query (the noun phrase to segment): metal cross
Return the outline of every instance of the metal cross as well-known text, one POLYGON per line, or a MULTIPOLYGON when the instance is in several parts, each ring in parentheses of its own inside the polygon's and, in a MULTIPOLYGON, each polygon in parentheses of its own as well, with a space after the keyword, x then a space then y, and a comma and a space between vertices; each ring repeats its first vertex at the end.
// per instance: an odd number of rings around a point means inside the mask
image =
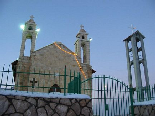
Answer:
POLYGON ((30 83, 32 83, 32 88, 34 88, 35 84, 36 83, 38 82, 34 80, 36 79, 34 77, 32 82, 31 80, 30 83))
POLYGON ((84 26, 83 25, 79 26, 82 28, 80 29, 84 29, 84 26))
POLYGON ((32 15, 29 17, 32 19, 35 17, 32 15))
POLYGON ((132 33, 135 31, 133 30, 137 28, 132 26, 134 25, 131 24, 131 27, 128 28, 132 29, 132 33))

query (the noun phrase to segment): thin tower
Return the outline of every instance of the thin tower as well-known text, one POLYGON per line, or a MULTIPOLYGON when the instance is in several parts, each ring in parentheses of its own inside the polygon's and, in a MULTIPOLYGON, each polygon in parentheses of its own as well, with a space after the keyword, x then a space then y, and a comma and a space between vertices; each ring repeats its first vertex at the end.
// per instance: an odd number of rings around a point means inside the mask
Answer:
POLYGON ((128 75, 129 87, 133 88, 132 81, 132 77, 131 68, 132 64, 134 68, 134 72, 136 83, 136 91, 140 91, 139 92, 141 96, 142 88, 142 82, 141 73, 140 64, 141 66, 141 63, 144 68, 144 74, 146 82, 146 87, 150 86, 149 85, 149 80, 147 64, 146 55, 144 46, 144 42, 143 39, 145 38, 138 30, 135 32, 127 38, 123 40, 125 42, 126 50, 127 65, 128 71, 128 75), (141 55, 141 59, 140 57, 141 55), (138 46, 139 45, 141 46, 138 46))

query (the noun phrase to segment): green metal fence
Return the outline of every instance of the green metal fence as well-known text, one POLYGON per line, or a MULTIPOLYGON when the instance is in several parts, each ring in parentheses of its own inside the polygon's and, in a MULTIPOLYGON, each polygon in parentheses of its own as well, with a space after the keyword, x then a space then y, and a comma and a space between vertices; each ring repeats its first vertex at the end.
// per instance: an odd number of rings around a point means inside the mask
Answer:
POLYGON ((71 73, 67 73, 67 69, 65 66, 63 73, 52 73, 44 71, 39 70, 38 72, 34 69, 33 68, 33 72, 19 71, 21 72, 14 72, 13 73, 11 65, 6 69, 4 66, 1 72, 0 70, 0 88, 2 89, 9 90, 7 89, 13 90, 15 89, 17 93, 18 91, 16 90, 24 90, 28 92, 32 92, 33 93, 35 91, 48 92, 50 91, 54 93, 56 91, 63 93, 66 95, 66 93, 75 93, 80 94, 82 93, 87 94, 92 97, 92 101, 93 111, 94 116, 134 116, 134 113, 133 108, 134 102, 141 101, 145 101, 153 99, 155 99, 155 84, 154 86, 144 87, 141 89, 141 94, 139 94, 140 92, 135 90, 134 88, 130 88, 123 82, 111 77, 101 76, 94 77, 92 78, 88 78, 87 80, 81 81, 81 77, 80 73, 76 73, 71 71, 68 71, 71 73), (19 80, 22 76, 23 82, 27 82, 30 84, 25 85, 21 85, 21 83, 19 80), (13 75, 15 76, 16 74, 16 82, 14 79, 13 75), (92 86, 92 87, 88 86, 91 82, 92 86))
MULTIPOLYGON (((133 106, 135 101, 136 102, 139 97, 138 91, 137 90, 136 92, 134 88, 129 88, 125 83, 120 81, 117 79, 110 77, 103 76, 101 77, 100 76, 96 77, 90 78, 82 82, 81 87, 82 85, 82 87, 81 91, 85 91, 83 92, 90 95, 92 94, 93 111, 94 115, 95 116, 134 116, 134 111, 133 106), (87 88, 86 83, 88 83, 90 80, 92 83, 92 88, 87 88)), ((139 98, 143 99, 142 98, 144 99, 139 101, 141 101, 154 99, 155 97, 155 85, 151 87, 147 87, 143 88, 143 95, 140 96, 144 96, 139 98), (147 94, 149 93, 150 95, 147 94)))
POLYGON ((68 93, 76 93, 80 94, 81 92, 81 77, 80 73, 75 73, 75 71, 73 72, 70 71, 70 74, 67 74, 66 71, 66 67, 65 65, 64 71, 65 72, 61 74, 59 73, 52 73, 48 72, 48 73, 44 71, 40 71, 36 72, 35 69, 31 72, 22 71, 18 72, 13 72, 11 66, 9 66, 6 70, 5 65, 1 71, 0 70, 1 75, 0 80, 0 87, 1 89, 10 90, 16 90, 17 93, 17 90, 31 92, 52 92, 59 92, 64 93, 65 96, 67 92, 68 93), (46 80, 48 81, 45 81, 46 80))

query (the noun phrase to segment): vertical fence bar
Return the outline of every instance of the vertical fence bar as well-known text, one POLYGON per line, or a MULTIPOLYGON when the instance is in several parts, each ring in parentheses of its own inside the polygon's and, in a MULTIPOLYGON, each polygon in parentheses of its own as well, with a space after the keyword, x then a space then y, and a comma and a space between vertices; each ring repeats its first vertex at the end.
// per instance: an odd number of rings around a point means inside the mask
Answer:
POLYGON ((74 78, 73 85, 74 95, 75 93, 75 70, 74 72, 74 78))
POLYGON ((78 72, 77 74, 77 94, 79 94, 79 76, 80 76, 78 72))
POLYGON ((86 80, 84 78, 85 83, 84 81, 84 95, 85 93, 85 86, 86 80))
POLYGON ((40 85, 39 87, 40 81, 40 76, 41 72, 39 68, 39 72, 38 83, 38 89, 40 92, 40 85))
POLYGON ((71 69, 70 71, 70 83, 71 81, 71 69))
POLYGON ((66 65, 65 65, 64 78, 64 97, 66 94, 66 65))
MULTIPOLYGON (((134 107, 133 107, 133 88, 129 88, 129 92, 130 92, 130 102, 131 102, 131 107, 130 107, 131 108, 131 115, 134 116, 134 107)), ((130 111, 130 110, 129 110, 130 111)), ((129 113, 130 113, 130 112, 129 113)))
POLYGON ((104 89, 104 99, 105 111, 105 116, 106 116, 106 112, 107 108, 106 99, 105 86, 105 74, 103 77, 104 89))
POLYGON ((49 80, 50 80, 48 83, 48 95, 50 92, 49 93, 50 90, 50 82, 51 82, 50 75, 50 69, 49 71, 49 80))
POLYGON ((59 71, 59 86, 60 84, 60 69, 59 71))
POLYGON ((79 94, 81 94, 81 75, 79 71, 79 94))

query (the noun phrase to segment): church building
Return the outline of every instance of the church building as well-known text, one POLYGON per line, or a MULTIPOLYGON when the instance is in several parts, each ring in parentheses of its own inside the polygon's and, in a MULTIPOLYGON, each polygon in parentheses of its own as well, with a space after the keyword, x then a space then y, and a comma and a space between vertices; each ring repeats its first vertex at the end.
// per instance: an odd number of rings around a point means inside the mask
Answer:
MULTIPOLYGON (((74 44, 75 46, 75 50, 74 52, 72 51, 63 44, 60 42, 55 42, 51 44, 37 50, 35 50, 36 38, 38 34, 38 32, 36 28, 36 24, 33 18, 35 17, 31 16, 30 20, 27 21, 23 27, 22 40, 20 51, 19 59, 13 62, 12 66, 14 73, 15 86, 18 86, 17 90, 24 91, 32 91, 43 92, 50 92, 49 88, 45 88, 44 90, 41 88, 37 88, 37 86, 40 87, 51 87, 55 85, 59 87, 59 88, 63 88, 64 86, 64 78, 59 76, 64 74, 65 66, 66 68, 66 75, 74 75, 78 73, 76 72, 80 72, 81 76, 81 81, 85 80, 92 77, 92 73, 94 73, 95 72, 90 64, 90 40, 87 38, 88 34, 84 29, 84 26, 81 26, 81 28, 77 35, 76 34, 76 39, 74 44), (26 56, 24 55, 25 45, 27 39, 31 39, 31 45, 30 56, 26 56), (34 88, 30 87, 32 86, 32 80, 34 88), (55 74, 53 75, 45 75, 47 74, 55 74)), ((70 77, 69 79, 67 76, 66 81, 67 86, 70 81, 70 77)), ((87 85, 89 88, 92 87, 92 83, 88 83, 87 85)), ((64 91, 60 91, 58 92, 62 92, 64 91)))

